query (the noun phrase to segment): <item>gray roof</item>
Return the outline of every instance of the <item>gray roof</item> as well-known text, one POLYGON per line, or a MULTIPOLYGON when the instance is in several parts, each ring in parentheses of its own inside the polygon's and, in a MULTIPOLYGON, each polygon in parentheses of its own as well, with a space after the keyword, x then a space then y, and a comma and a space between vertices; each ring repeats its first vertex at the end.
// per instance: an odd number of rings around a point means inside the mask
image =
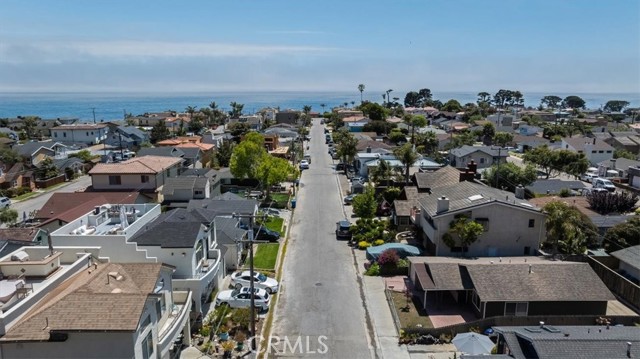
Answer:
MULTIPOLYGON (((617 158, 615 164, 616 169, 628 170, 628 167, 640 167, 640 161, 632 160, 624 158, 617 158)), ((608 167, 612 164, 611 160, 606 160, 599 163, 597 164, 602 165, 608 167)))
POLYGON ((196 177, 200 176, 209 178, 213 178, 217 175, 217 171, 211 168, 198 168, 196 169, 190 168, 182 171, 182 172, 179 177, 196 177))
POLYGON ((557 358, 570 359, 599 359, 603 358, 618 359, 627 358, 627 343, 631 343, 631 358, 640 358, 640 331, 637 327, 627 326, 622 327, 612 326, 608 328, 604 326, 546 326, 542 328, 538 326, 524 327, 492 327, 495 331, 503 335, 514 359, 536 358, 545 359, 557 358))
POLYGON ((230 192, 226 192, 222 194, 212 198, 212 199, 217 200, 240 200, 245 199, 237 194, 230 192))
POLYGON ((560 193, 562 189, 579 190, 588 187, 581 181, 566 181, 558 179, 549 179, 545 180, 537 180, 532 184, 526 187, 528 189, 534 193, 544 194, 548 192, 556 194, 560 193))
POLYGON ((478 151, 483 152, 493 157, 508 157, 508 151, 501 149, 494 149, 489 146, 475 146, 463 145, 462 147, 456 148, 451 150, 451 154, 457 157, 463 157, 478 151))
POLYGON ((473 284, 469 276, 466 266, 455 263, 432 263, 427 266, 427 271, 431 278, 436 288, 440 290, 464 290, 473 288, 473 284))
POLYGON ((614 300, 615 298, 587 263, 518 264, 509 264, 488 265, 480 264, 467 266, 467 270, 475 288, 482 301, 603 301, 614 300))
POLYGON ((190 200, 187 208, 188 210, 199 209, 206 209, 217 213, 221 215, 230 215, 234 213, 243 214, 254 214, 258 203, 255 199, 229 200, 202 199, 204 200, 190 200))
POLYGON ((131 240, 142 246, 159 246, 163 248, 193 248, 198 237, 203 222, 185 209, 176 209, 171 211, 163 213, 133 236, 131 240))
POLYGON ((135 137, 141 140, 146 138, 147 136, 145 132, 134 126, 118 126, 116 129, 129 137, 135 137))
POLYGON ((183 190, 204 189, 207 185, 208 178, 204 177, 171 177, 166 179, 162 191, 163 195, 173 195, 175 190, 183 190))
POLYGON ((56 144, 61 145, 57 142, 49 141, 43 142, 27 142, 21 145, 17 145, 12 148, 20 155, 23 156, 30 156, 42 147, 52 149, 56 144))
POLYGON ((76 157, 69 157, 71 158, 53 160, 53 164, 60 170, 63 170, 67 168, 72 166, 77 165, 83 166, 84 165, 83 161, 76 157))
POLYGON ((419 189, 432 189, 440 187, 447 185, 455 184, 460 182, 460 171, 452 166, 445 166, 433 172, 415 173, 416 184, 419 189))
POLYGON ((566 138, 566 137, 561 140, 563 141, 578 151, 584 151, 587 144, 592 145, 591 150, 604 150, 613 151, 614 148, 602 140, 594 138, 580 137, 566 138))
POLYGON ((184 153, 181 149, 169 146, 165 147, 142 148, 138 151, 137 155, 138 157, 145 156, 153 156, 176 157, 184 157, 184 153))
POLYGON ((611 253, 611 255, 619 259, 619 260, 628 264, 632 267, 636 269, 640 269, 640 244, 635 246, 630 247, 620 250, 611 253))
POLYGON ((465 181, 458 183, 452 184, 440 187, 433 191, 430 196, 421 197, 419 200, 420 205, 425 208, 428 214, 432 216, 438 215, 437 210, 437 203, 439 198, 443 196, 449 198, 449 210, 445 214, 476 206, 494 202, 534 211, 541 211, 522 199, 516 199, 513 193, 482 185, 474 182, 465 181))
POLYGON ((216 239, 219 244, 235 244, 237 240, 241 240, 247 235, 247 231, 238 227, 238 219, 232 218, 220 217, 215 218, 216 239))
POLYGON ((198 157, 202 151, 201 152, 200 148, 194 147, 185 147, 180 149, 184 154, 184 158, 193 159, 199 158, 198 157))

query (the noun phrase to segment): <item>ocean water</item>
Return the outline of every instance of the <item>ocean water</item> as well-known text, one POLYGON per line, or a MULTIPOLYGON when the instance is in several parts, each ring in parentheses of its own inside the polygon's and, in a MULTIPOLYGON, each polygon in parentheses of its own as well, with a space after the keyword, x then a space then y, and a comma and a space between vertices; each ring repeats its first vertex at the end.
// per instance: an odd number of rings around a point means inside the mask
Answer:
MULTIPOLYGON (((353 102, 357 105, 360 101, 360 93, 356 89, 352 92, 254 92, 166 93, 0 93, 0 118, 34 115, 44 118, 75 117, 87 122, 93 122, 94 111, 96 122, 123 119, 124 112, 138 115, 147 112, 158 112, 166 110, 184 111, 187 106, 206 107, 214 100, 221 110, 228 111, 232 101, 244 104, 244 113, 253 113, 265 107, 279 107, 283 109, 301 109, 306 105, 311 105, 313 111, 322 111, 321 104, 326 104, 325 109, 353 102)), ((578 95, 585 100, 587 108, 598 109, 610 100, 625 100, 630 102, 632 107, 640 107, 640 94, 625 93, 589 94, 574 93, 570 94, 554 93, 563 98, 569 95, 578 95)), ((477 101, 477 92, 434 92, 433 97, 443 102, 454 98, 462 104, 477 101)), ((525 106, 538 107, 541 98, 550 93, 524 93, 525 106)), ((364 99, 377 102, 382 102, 381 90, 379 95, 371 91, 364 91, 364 99)), ((398 97, 402 103, 405 93, 391 92, 391 98, 398 97)))

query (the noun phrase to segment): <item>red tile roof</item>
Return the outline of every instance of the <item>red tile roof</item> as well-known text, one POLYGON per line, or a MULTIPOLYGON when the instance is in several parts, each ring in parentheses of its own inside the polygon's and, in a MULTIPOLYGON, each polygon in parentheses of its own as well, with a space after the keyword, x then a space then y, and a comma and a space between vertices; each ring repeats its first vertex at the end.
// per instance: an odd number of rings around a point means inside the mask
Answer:
POLYGON ((36 218, 43 220, 47 223, 56 218, 68 223, 91 211, 96 206, 104 204, 132 204, 136 202, 140 194, 136 192, 89 192, 67 193, 59 192, 53 194, 50 198, 37 213, 36 218))

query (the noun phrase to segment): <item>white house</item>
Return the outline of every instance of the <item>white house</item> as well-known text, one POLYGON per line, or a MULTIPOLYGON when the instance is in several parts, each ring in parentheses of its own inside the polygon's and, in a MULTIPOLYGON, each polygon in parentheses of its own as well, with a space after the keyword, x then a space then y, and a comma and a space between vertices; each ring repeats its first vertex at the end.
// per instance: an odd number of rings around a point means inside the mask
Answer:
POLYGON ((83 143, 89 145, 98 144, 107 139, 108 127, 106 124, 74 124, 70 125, 63 125, 51 128, 51 135, 54 140, 65 143, 83 143))
POLYGON ((419 199, 419 213, 415 217, 415 224, 420 227, 424 245, 430 253, 436 256, 467 256, 476 257, 489 256, 493 257, 508 256, 535 255, 545 235, 545 216, 542 211, 521 198, 516 198, 513 193, 500 190, 472 182, 465 181, 435 188, 432 193, 419 199), (450 223, 462 216, 481 224, 485 230, 474 243, 467 246, 462 245, 450 228, 450 223), (454 239, 454 243, 447 243, 449 235, 454 239))
POLYGON ((100 258, 118 263, 166 263, 176 268, 172 278, 174 287, 178 290, 189 290, 193 294, 195 311, 200 312, 204 301, 211 292, 221 281, 223 262, 220 251, 211 233, 211 226, 204 225, 201 219, 182 209, 161 213, 160 205, 154 204, 135 205, 131 204, 104 204, 51 233, 52 240, 56 245, 75 246, 91 246, 100 248, 100 258))
POLYGON ((603 161, 611 160, 615 149, 610 145, 600 139, 594 138, 575 137, 571 138, 562 138, 561 149, 568 150, 579 153, 583 153, 590 162, 594 166, 603 161))
POLYGON ((191 310, 191 293, 174 291, 171 284, 172 267, 157 263, 111 263, 98 260, 99 248, 91 247, 24 247, 0 259, 0 268, 5 276, 0 282, 4 288, 12 284, 15 291, 9 305, 4 304, 0 317, 3 335, 0 339, 0 350, 3 358, 40 358, 49 357, 82 358, 92 357, 97 358, 168 358, 174 356, 183 342, 187 344, 190 337, 189 314, 191 310))

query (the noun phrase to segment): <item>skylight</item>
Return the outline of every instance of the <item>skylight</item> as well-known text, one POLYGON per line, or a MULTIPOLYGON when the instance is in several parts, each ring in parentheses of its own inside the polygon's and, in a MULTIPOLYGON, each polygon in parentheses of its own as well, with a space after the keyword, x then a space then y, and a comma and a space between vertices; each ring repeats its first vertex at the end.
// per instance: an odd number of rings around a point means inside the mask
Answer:
POLYGON ((479 195, 474 195, 467 198, 471 201, 474 201, 479 200, 485 198, 482 195, 478 194, 479 195))

